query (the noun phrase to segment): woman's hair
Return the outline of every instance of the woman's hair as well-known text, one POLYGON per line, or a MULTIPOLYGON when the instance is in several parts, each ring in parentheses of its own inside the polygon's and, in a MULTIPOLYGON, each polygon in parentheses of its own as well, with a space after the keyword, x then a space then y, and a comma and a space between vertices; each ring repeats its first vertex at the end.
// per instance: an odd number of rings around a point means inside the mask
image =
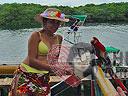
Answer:
POLYGON ((42 20, 42 24, 44 28, 45 27, 48 19, 47 18, 43 18, 42 20))

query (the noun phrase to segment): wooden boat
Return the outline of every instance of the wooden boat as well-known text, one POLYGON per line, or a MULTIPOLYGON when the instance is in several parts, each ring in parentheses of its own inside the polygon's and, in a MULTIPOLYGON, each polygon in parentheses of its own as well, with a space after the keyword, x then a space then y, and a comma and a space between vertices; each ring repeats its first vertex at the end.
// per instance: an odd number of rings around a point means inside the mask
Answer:
POLYGON ((4 74, 8 75, 12 75, 16 69, 17 69, 18 65, 0 65, 0 75, 4 75, 4 74))

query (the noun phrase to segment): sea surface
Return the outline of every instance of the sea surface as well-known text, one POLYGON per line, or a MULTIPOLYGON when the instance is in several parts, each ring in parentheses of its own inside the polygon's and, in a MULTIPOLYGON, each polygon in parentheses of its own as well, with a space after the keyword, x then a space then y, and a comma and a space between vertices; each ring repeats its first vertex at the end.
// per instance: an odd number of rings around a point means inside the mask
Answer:
MULTIPOLYGON (((72 42, 81 42, 90 43, 90 41, 94 36, 98 38, 105 46, 112 46, 121 50, 122 53, 123 51, 123 57, 124 59, 128 57, 126 56, 125 56, 128 50, 128 25, 124 24, 119 25, 101 24, 100 25, 90 26, 81 26, 76 34, 76 37, 78 38, 79 36, 79 39, 78 39, 74 39, 74 34, 72 33, 68 34, 67 32, 69 32, 69 27, 63 27, 58 29, 57 33, 63 35, 64 38, 72 42)), ((13 31, 11 30, 0 30, 0 65, 3 64, 12 64, 12 65, 16 64, 20 64, 22 61, 27 55, 27 47, 28 39, 32 32, 40 30, 40 28, 36 28, 32 29, 22 29, 13 31)), ((63 44, 65 44, 65 43, 71 46, 73 45, 67 42, 68 41, 63 41, 63 44)))

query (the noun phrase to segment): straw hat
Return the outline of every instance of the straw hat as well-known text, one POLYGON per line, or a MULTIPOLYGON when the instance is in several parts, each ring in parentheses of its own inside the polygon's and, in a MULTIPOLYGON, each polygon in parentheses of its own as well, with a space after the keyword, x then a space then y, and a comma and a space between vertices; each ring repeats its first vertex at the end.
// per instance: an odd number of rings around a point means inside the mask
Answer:
POLYGON ((63 22, 67 22, 70 20, 66 18, 65 19, 65 14, 64 13, 60 13, 62 12, 58 9, 54 8, 50 8, 46 9, 43 13, 37 15, 35 19, 37 20, 35 21, 41 22, 43 18, 53 19, 58 20, 63 22))

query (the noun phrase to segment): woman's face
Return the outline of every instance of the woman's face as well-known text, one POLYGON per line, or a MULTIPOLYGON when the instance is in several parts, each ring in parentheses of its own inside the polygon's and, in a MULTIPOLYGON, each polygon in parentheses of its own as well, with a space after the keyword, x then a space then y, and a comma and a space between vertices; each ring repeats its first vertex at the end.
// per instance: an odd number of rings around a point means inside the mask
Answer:
POLYGON ((45 30, 46 28, 49 32, 54 33, 56 32, 60 25, 60 21, 53 19, 47 19, 46 23, 45 24, 45 30))

